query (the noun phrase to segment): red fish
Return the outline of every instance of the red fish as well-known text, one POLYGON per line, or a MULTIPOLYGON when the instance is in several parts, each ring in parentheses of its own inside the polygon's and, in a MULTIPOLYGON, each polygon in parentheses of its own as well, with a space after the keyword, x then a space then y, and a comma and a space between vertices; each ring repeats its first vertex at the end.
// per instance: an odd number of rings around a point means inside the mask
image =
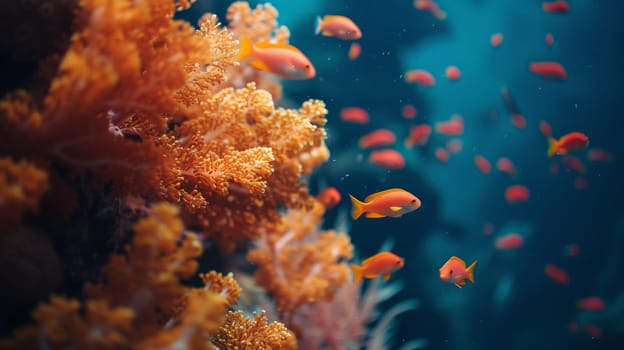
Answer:
POLYGON ((415 145, 424 145, 427 143, 432 130, 430 126, 426 124, 421 124, 419 125, 415 125, 410 128, 410 132, 404 143, 406 147, 410 148, 415 145))
POLYGON ((552 129, 550 125, 547 121, 541 120, 539 124, 539 128, 541 133, 547 138, 552 137, 552 129))
POLYGON ((566 1, 562 0, 557 0, 559 1, 549 2, 545 2, 542 4, 543 10, 544 12, 559 13, 565 13, 569 12, 570 8, 568 3, 566 1))
POLYGON ((464 122, 462 116, 458 114, 453 114, 450 119, 450 120, 442 122, 436 122, 435 127, 436 132, 441 134, 448 135, 462 135, 464 131, 464 122))
POLYGON ((516 172, 516 171, 515 167, 513 163, 510 159, 503 157, 497 160, 496 166, 499 171, 504 172, 510 175, 511 176, 515 176, 516 172))
POLYGON ((370 119, 369 115, 367 111, 359 107, 345 107, 347 108, 342 108, 340 112, 340 116, 343 121, 356 123, 361 124, 368 123, 370 119))
POLYGON ((457 66, 451 65, 452 66, 448 66, 445 71, 445 75, 448 80, 458 80, 461 76, 461 72, 457 66))
POLYGON ((545 41, 546 45, 551 46, 552 46, 554 42, 554 38, 552 33, 548 32, 545 37, 545 41))
POLYGON ((409 104, 405 105, 404 105, 401 110, 401 115, 406 119, 414 119, 417 115, 417 110, 413 105, 409 104))
POLYGON ((589 145, 589 138, 584 134, 580 132, 572 132, 562 136, 558 141, 552 137, 548 137, 548 156, 551 157, 556 154, 561 155, 565 155, 569 153, 585 148, 589 145))
POLYGON ((614 158, 612 154, 604 150, 596 148, 593 148, 587 151, 587 158, 589 161, 604 162, 611 162, 615 159, 614 158))
POLYGON ((316 198, 328 209, 334 208, 341 200, 341 195, 339 191, 334 187, 326 187, 322 192, 318 194, 316 198))
POLYGON ((360 147, 364 149, 377 147, 382 146, 386 146, 394 144, 396 140, 396 136, 391 130, 385 129, 379 129, 369 133, 365 135, 360 138, 358 143, 360 147))
POLYGON ((463 143, 461 139, 457 138, 453 138, 453 139, 448 140, 445 146, 447 151, 452 154, 455 154, 460 152, 463 146, 463 143))
POLYGON ((364 260, 361 265, 351 264, 351 269, 353 273, 355 284, 359 284, 362 278, 372 279, 380 275, 383 276, 384 281, 388 280, 393 272, 396 271, 404 266, 404 259, 390 252, 381 252, 364 260))
POLYGON ((362 38, 362 33, 358 26, 348 17, 337 15, 327 15, 322 18, 319 16, 317 19, 315 33, 318 34, 320 33, 325 36, 330 36, 345 40, 354 40, 362 38))
POLYGON ((564 270, 558 267, 551 264, 546 264, 544 269, 544 273, 554 281, 560 284, 567 285, 570 283, 570 279, 568 273, 564 270))
POLYGON ((494 231, 494 224, 490 222, 488 222, 484 224, 483 229, 483 234, 486 235, 491 235, 494 231))
POLYGON ((428 11, 438 19, 440 20, 444 20, 447 16, 446 12, 440 9, 438 5, 438 4, 431 0, 415 0, 414 5, 417 9, 422 10, 428 11))
POLYGON ((391 149, 385 149, 372 152, 368 159, 369 163, 377 164, 387 169, 401 169, 405 167, 405 160, 401 153, 395 150, 391 149))
POLYGON ((520 234, 516 233, 509 233, 496 239, 495 243, 495 247, 500 250, 505 250, 521 248, 524 244, 524 239, 520 234))
POLYGON ((508 203, 512 204, 514 203, 527 201, 529 199, 530 195, 528 188, 522 185, 512 185, 507 188, 505 192, 505 198, 508 203))
POLYGON ((360 55, 362 50, 360 44, 356 43, 352 43, 350 47, 348 52, 348 56, 350 60, 354 60, 358 58, 360 55))
POLYGON ((586 168, 584 163, 582 162, 580 158, 573 156, 565 156, 561 161, 564 167, 568 169, 572 170, 580 174, 584 174, 586 172, 586 168))
POLYGON ((484 157, 480 155, 476 155, 474 158, 474 162, 477 168, 484 174, 489 174, 491 170, 491 165, 489 161, 484 157))
POLYGON ((605 309, 605 303, 601 298, 597 297, 593 296, 595 297, 587 297, 576 301, 576 307, 580 309, 591 311, 601 311, 605 309))
POLYGON ((257 69, 277 75, 284 79, 296 80, 312 79, 316 73, 314 67, 307 57, 298 49, 292 45, 267 42, 259 42, 254 45, 247 36, 241 39, 241 45, 239 55, 239 59, 250 58, 249 64, 257 69))
POLYGON ((542 77, 559 80, 563 80, 567 79, 567 73, 564 67, 560 63, 556 62, 531 62, 529 65, 529 70, 535 74, 542 77))
POLYGON ((438 147, 435 150, 435 155, 437 159, 441 162, 445 163, 448 162, 449 158, 449 154, 444 148, 438 147))
POLYGON ((520 114, 516 113, 512 113, 510 116, 512 124, 516 127, 522 129, 526 127, 526 119, 520 114))
POLYGON ((430 87, 435 85, 435 79, 432 74, 425 70, 421 69, 411 70, 405 73, 404 78, 406 82, 418 84, 418 85, 430 87))
POLYGON ((365 199, 363 203, 351 195, 349 195, 353 204, 352 216, 356 221, 363 213, 368 218, 376 218, 391 217, 398 218, 405 214, 420 208, 421 202, 419 198, 409 192, 399 188, 393 188, 382 191, 369 195, 365 199))
POLYGON ((603 333, 603 332, 602 328, 594 324, 585 324, 583 328, 585 332, 589 334, 592 338, 598 339, 602 337, 603 333))
POLYGON ((467 283, 466 279, 474 283, 474 269, 477 263, 476 259, 471 265, 466 268, 466 263, 461 259, 453 255, 439 270, 440 278, 443 282, 452 283, 459 288, 463 287, 467 283))
POLYGON ((497 47, 501 45, 504 39, 504 35, 502 33, 498 32, 491 35, 490 39, 490 43, 492 47, 497 47))
POLYGON ((564 253, 562 253, 566 256, 577 256, 580 252, 580 247, 576 244, 572 244, 564 246, 564 253))

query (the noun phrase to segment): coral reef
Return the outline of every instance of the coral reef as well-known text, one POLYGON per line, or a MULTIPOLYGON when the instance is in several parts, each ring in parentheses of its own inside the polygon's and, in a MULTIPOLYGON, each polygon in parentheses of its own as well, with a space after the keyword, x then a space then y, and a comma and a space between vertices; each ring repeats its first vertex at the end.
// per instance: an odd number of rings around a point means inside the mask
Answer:
MULTIPOLYGON (((35 55, 38 67, 10 87, 0 102, 0 247, 0 257, 5 264, 0 279, 9 297, 2 300, 2 332, 14 334, 0 341, 0 348, 193 349, 296 349, 307 323, 300 318, 322 303, 329 303, 350 278, 346 262, 354 251, 347 234, 319 230, 325 208, 308 193, 305 178, 330 156, 324 141, 327 109, 321 100, 308 100, 295 110, 275 107, 282 93, 278 79, 238 61, 238 38, 247 37, 255 43, 262 41, 288 42, 289 30, 276 24, 277 11, 269 3, 252 9, 245 2, 233 2, 227 13, 228 26, 223 28, 214 14, 204 14, 196 27, 174 17, 176 10, 188 8, 195 1, 61 0, 42 3, 58 13, 63 26, 45 33, 46 42, 35 55), (246 262, 257 264, 255 279, 272 299, 281 322, 268 322, 276 314, 262 311, 249 315, 234 309, 244 292, 233 275, 213 271, 197 274, 206 248, 210 246, 220 259, 253 243, 246 262)), ((3 45, 26 51, 28 47, 5 41, 3 45)), ((15 14, 33 12, 13 4, 15 14)), ((360 290, 349 288, 355 299, 360 290)))

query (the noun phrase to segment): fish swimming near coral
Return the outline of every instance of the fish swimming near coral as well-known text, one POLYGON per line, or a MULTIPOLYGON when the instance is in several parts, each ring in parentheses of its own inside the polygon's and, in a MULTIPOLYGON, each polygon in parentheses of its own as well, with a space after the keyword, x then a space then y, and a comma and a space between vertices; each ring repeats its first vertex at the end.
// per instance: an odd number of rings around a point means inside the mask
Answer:
POLYGON ((254 45, 248 37, 242 37, 239 55, 239 60, 250 58, 249 64, 256 68, 279 76, 284 79, 293 80, 303 80, 313 78, 316 74, 315 68, 307 57, 298 49, 294 46, 286 44, 266 42, 259 42, 254 45))
POLYGON ((476 259, 471 265, 466 268, 466 263, 461 259, 453 255, 439 270, 440 278, 443 282, 452 283, 459 288, 461 288, 467 283, 466 280, 467 279, 474 283, 474 269, 477 263, 476 259))
POLYGON ((365 198, 364 202, 358 200, 350 194, 349 195, 353 204, 352 215, 353 219, 358 219, 363 213, 368 218, 401 217, 402 215, 420 208, 421 202, 419 198, 409 192, 399 188, 392 188, 369 195, 365 198))
POLYGON ((377 254, 364 260, 361 265, 351 264, 355 284, 359 284, 362 278, 372 279, 380 275, 383 276, 384 281, 388 280, 393 272, 403 267, 404 265, 404 259, 390 252, 385 251, 377 254))

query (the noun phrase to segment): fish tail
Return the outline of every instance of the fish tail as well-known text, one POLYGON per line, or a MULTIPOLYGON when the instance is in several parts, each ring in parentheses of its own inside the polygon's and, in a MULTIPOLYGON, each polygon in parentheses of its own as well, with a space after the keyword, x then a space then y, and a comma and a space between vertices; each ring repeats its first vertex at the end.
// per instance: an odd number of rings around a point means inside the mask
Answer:
POLYGON ((240 60, 250 56, 252 54, 253 50, 253 44, 250 39, 246 36, 243 36, 240 40, 240 46, 238 58, 240 60))
POLYGON ((352 217, 355 221, 356 220, 364 213, 364 209, 363 207, 365 203, 360 201, 354 197, 350 194, 349 195, 349 196, 353 204, 352 213, 351 211, 352 217))
POLYGON ((473 284, 474 282, 474 269, 478 261, 476 260, 467 268, 468 274, 468 278, 473 284))
POLYGON ((556 153, 557 149, 557 141, 552 137, 548 137, 548 156, 551 157, 556 153))
POLYGON ((359 284, 362 278, 362 270, 361 266, 355 264, 351 264, 350 266, 353 274, 354 282, 356 285, 359 284))
POLYGON ((323 21, 321 17, 319 16, 316 17, 315 34, 318 35, 322 30, 322 23, 323 21))

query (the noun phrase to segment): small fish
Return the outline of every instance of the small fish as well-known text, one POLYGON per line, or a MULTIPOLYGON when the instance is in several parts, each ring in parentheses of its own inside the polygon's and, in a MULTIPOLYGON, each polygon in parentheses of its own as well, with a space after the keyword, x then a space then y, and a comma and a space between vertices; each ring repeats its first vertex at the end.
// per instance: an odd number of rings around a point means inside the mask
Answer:
POLYGON ((259 42, 254 45, 247 36, 241 39, 241 44, 239 56, 239 60, 250 58, 249 64, 257 69, 277 75, 284 79, 293 80, 301 80, 310 79, 314 77, 316 73, 314 67, 307 57, 298 49, 292 45, 267 42, 259 42))
POLYGON ((321 18, 320 16, 317 17, 315 33, 338 38, 344 40, 354 40, 362 38, 362 33, 358 26, 348 17, 337 15, 327 15, 321 18))
POLYGON ((372 194, 365 198, 364 203, 349 194, 353 204, 352 216, 355 221, 363 214, 366 213, 366 218, 400 217, 402 215, 420 208, 422 202, 416 196, 400 188, 393 188, 372 194))
POLYGON ((388 280, 393 272, 403 267, 404 265, 404 259, 390 252, 381 252, 364 260, 361 265, 351 264, 355 284, 359 284, 362 278, 363 277, 369 279, 375 278, 380 275, 383 276, 384 281, 388 280))
POLYGON ((439 270, 440 278, 442 281, 455 284, 459 288, 463 287, 467 283, 466 280, 467 279, 474 283, 474 269, 477 263, 477 259, 471 265, 466 268, 466 263, 461 259, 453 255, 439 270))
POLYGON ((572 132, 563 136, 558 140, 552 137, 548 137, 549 148, 548 149, 548 156, 551 157, 556 154, 560 155, 564 155, 569 153, 575 151, 585 148, 589 145, 589 138, 584 134, 580 132, 572 132))

